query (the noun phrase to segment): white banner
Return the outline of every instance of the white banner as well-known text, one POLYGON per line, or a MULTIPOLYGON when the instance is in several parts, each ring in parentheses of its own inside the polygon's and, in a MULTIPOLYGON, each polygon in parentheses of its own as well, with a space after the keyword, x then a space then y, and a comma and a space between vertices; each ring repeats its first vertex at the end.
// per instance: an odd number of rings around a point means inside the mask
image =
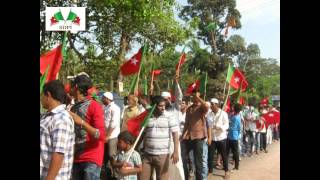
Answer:
POLYGON ((46 31, 71 31, 75 32, 76 31, 84 31, 86 30, 85 26, 86 24, 85 20, 86 18, 85 7, 46 7, 46 31))

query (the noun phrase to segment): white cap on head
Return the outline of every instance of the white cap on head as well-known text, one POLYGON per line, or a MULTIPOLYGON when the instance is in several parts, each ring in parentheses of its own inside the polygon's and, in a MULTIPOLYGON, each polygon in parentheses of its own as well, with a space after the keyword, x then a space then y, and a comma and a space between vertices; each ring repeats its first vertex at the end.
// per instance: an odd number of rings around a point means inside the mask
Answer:
POLYGON ((113 100, 113 94, 110 92, 106 92, 102 95, 105 97, 110 100, 113 100))
POLYGON ((85 75, 90 78, 89 75, 85 72, 79 72, 81 73, 77 74, 77 76, 84 75, 85 75))
POLYGON ((171 98, 171 94, 168 92, 162 92, 161 95, 162 97, 167 98, 171 98))
POLYGON ((218 99, 214 98, 213 97, 210 101, 210 102, 215 104, 219 104, 219 103, 218 99))

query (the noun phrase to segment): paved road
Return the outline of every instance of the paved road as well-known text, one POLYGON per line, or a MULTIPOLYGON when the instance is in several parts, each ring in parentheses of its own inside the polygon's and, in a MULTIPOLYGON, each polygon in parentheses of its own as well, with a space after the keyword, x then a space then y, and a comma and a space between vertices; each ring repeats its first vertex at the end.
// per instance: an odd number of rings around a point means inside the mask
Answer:
MULTIPOLYGON (((259 155, 255 155, 251 157, 242 157, 242 159, 239 166, 240 171, 232 171, 230 180, 280 180, 280 142, 275 142, 270 145, 269 144, 267 148, 269 152, 267 153, 260 153, 259 155)), ((224 172, 225 171, 221 170, 214 169, 213 175, 209 175, 208 180, 222 180, 224 176, 224 172)), ((233 165, 229 164, 229 169, 233 169, 233 165)))

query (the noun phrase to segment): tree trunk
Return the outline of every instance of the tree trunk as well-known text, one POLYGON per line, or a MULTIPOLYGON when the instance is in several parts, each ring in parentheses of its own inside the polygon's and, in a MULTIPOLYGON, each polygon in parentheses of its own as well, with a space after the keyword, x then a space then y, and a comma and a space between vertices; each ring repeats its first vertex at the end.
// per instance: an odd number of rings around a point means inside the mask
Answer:
POLYGON ((217 49, 216 42, 213 30, 211 33, 211 42, 212 40, 211 45, 212 49, 214 54, 217 54, 217 49))
POLYGON ((110 78, 110 92, 113 92, 114 90, 114 82, 112 76, 110 78))
MULTIPOLYGON (((120 47, 117 57, 118 57, 118 61, 120 65, 124 62, 125 58, 125 53, 129 43, 129 38, 127 33, 123 32, 122 31, 120 42, 120 47)), ((119 72, 117 82, 119 88, 119 82, 122 82, 123 81, 123 77, 121 73, 120 74, 120 70, 119 72)))

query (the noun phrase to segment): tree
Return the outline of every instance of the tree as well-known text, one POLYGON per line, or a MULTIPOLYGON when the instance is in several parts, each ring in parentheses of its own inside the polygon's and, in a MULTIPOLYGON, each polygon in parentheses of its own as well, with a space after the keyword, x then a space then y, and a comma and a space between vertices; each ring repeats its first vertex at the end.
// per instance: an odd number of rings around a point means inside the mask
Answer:
POLYGON ((196 0, 188 0, 188 5, 184 6, 180 14, 180 17, 187 22, 198 23, 197 37, 202 40, 205 44, 210 45, 214 54, 219 54, 219 49, 216 43, 217 39, 219 41, 223 36, 221 33, 223 29, 225 29, 228 25, 228 21, 233 19, 236 24, 233 28, 237 29, 241 28, 240 17, 241 17, 240 13, 236 8, 236 0, 223 0, 225 1, 217 0, 204 0, 200 1, 196 0), (211 23, 217 24, 217 28, 211 31, 209 31, 205 28, 211 23))
POLYGON ((209 81, 213 87, 212 90, 223 90, 224 83, 225 79, 223 79, 224 74, 220 74, 225 72, 227 68, 229 62, 231 62, 233 54, 237 53, 238 49, 234 47, 234 51, 226 51, 225 44, 226 44, 224 35, 221 32, 227 28, 229 22, 234 20, 236 25, 231 28, 237 29, 241 28, 240 18, 241 16, 239 12, 236 8, 236 0, 205 0, 201 1, 193 0, 188 0, 188 5, 184 6, 182 10, 179 15, 180 18, 189 23, 191 27, 195 28, 196 36, 198 39, 202 41, 205 45, 209 45, 211 49, 211 53, 198 50, 194 54, 194 63, 190 66, 197 66, 202 71, 207 71, 210 78, 216 80, 212 82, 209 81), (209 26, 213 26, 213 28, 208 29, 209 26))
MULTIPOLYGON (((87 20, 87 31, 82 32, 78 32, 75 34, 68 34, 69 38, 70 46, 83 61, 88 58, 85 51, 88 45, 91 44, 101 51, 96 58, 105 59, 109 57, 109 59, 116 57, 123 62, 125 53, 130 49, 130 43, 137 42, 141 45, 146 38, 155 50, 155 46, 164 48, 170 46, 174 47, 177 43, 181 43, 186 37, 187 33, 175 19, 173 14, 174 0, 138 1, 133 0, 117 1, 113 0, 101 1, 97 0, 87 1, 85 0, 75 3, 79 6, 87 6, 87 20)), ((61 37, 61 33, 55 32, 49 32, 45 31, 44 11, 46 6, 69 6, 73 3, 61 1, 41 1, 40 31, 41 37, 40 43, 41 50, 46 49, 50 49, 52 45, 56 43, 61 37)))

